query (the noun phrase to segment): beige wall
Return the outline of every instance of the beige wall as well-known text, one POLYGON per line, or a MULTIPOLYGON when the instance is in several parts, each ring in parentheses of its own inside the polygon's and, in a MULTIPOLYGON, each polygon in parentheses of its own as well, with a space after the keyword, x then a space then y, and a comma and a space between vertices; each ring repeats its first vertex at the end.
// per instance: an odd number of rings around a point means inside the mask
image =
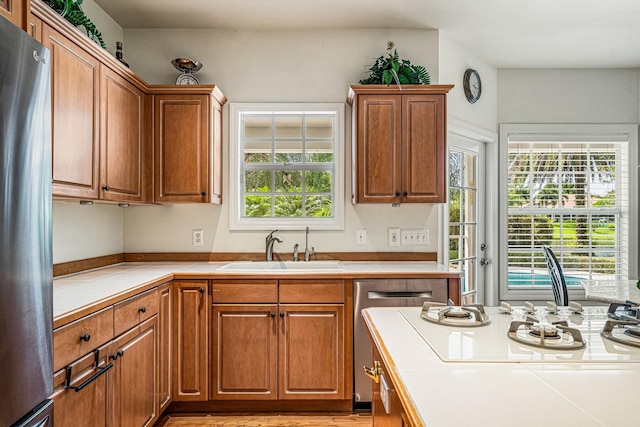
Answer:
POLYGON ((96 27, 101 34, 109 52, 113 55, 115 55, 116 41, 123 41, 123 29, 99 6, 92 0, 84 0, 81 7, 85 14, 96 26, 96 27))
POLYGON ((439 73, 441 81, 455 84, 447 99, 449 116, 453 116, 486 130, 493 132, 497 132, 497 104, 498 70, 456 42, 448 38, 440 33, 439 62, 439 73), (481 76, 482 92, 480 99, 474 104, 469 103, 465 96, 463 86, 463 76, 467 68, 476 69, 481 76))
POLYGON ((640 114, 639 77, 639 69, 500 69, 498 75, 498 123, 637 123, 640 114))

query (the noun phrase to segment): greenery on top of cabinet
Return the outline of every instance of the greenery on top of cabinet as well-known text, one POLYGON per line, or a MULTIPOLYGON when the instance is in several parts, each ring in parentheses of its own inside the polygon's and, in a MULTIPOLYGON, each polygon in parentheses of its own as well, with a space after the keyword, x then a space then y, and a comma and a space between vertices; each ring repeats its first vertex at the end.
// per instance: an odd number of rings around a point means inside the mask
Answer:
POLYGON ((83 28, 89 38, 99 44, 104 49, 106 49, 106 45, 100 32, 92 22, 85 14, 81 7, 83 0, 44 0, 44 2, 54 9, 59 14, 74 26, 83 28))

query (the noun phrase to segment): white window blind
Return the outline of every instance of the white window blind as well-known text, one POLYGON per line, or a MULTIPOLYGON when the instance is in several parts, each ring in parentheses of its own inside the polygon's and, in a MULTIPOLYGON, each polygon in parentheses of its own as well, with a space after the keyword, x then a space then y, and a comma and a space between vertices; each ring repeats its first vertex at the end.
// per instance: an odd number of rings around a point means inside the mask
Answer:
POLYGON ((603 136, 510 134, 507 145, 508 156, 507 179, 507 237, 508 289, 529 289, 550 286, 542 246, 547 245, 553 250, 562 265, 568 286, 579 286, 580 279, 625 279, 628 271, 629 183, 628 158, 628 139, 620 135, 603 136))

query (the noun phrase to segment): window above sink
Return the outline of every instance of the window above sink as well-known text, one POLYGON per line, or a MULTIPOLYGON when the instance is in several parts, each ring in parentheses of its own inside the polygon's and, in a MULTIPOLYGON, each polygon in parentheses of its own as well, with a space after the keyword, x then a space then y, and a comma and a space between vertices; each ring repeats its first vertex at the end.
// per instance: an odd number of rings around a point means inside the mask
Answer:
POLYGON ((285 104, 275 103, 241 104, 231 104, 230 149, 230 229, 237 230, 297 229, 304 225, 309 225, 316 229, 344 229, 344 105, 339 103, 325 104, 305 103, 285 104))

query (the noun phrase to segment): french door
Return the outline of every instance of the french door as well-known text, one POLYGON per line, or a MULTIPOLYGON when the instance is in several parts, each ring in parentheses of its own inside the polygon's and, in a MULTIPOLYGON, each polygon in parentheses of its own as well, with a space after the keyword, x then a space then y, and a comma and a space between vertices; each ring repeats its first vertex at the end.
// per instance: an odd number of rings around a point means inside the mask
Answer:
POLYGON ((448 248, 448 261, 450 266, 461 271, 462 297, 462 303, 484 303, 484 268, 489 262, 485 256, 486 245, 485 240, 484 214, 485 210, 484 183, 484 172, 485 166, 484 143, 450 133, 448 137, 449 149, 449 198, 448 207, 449 225, 448 248))

